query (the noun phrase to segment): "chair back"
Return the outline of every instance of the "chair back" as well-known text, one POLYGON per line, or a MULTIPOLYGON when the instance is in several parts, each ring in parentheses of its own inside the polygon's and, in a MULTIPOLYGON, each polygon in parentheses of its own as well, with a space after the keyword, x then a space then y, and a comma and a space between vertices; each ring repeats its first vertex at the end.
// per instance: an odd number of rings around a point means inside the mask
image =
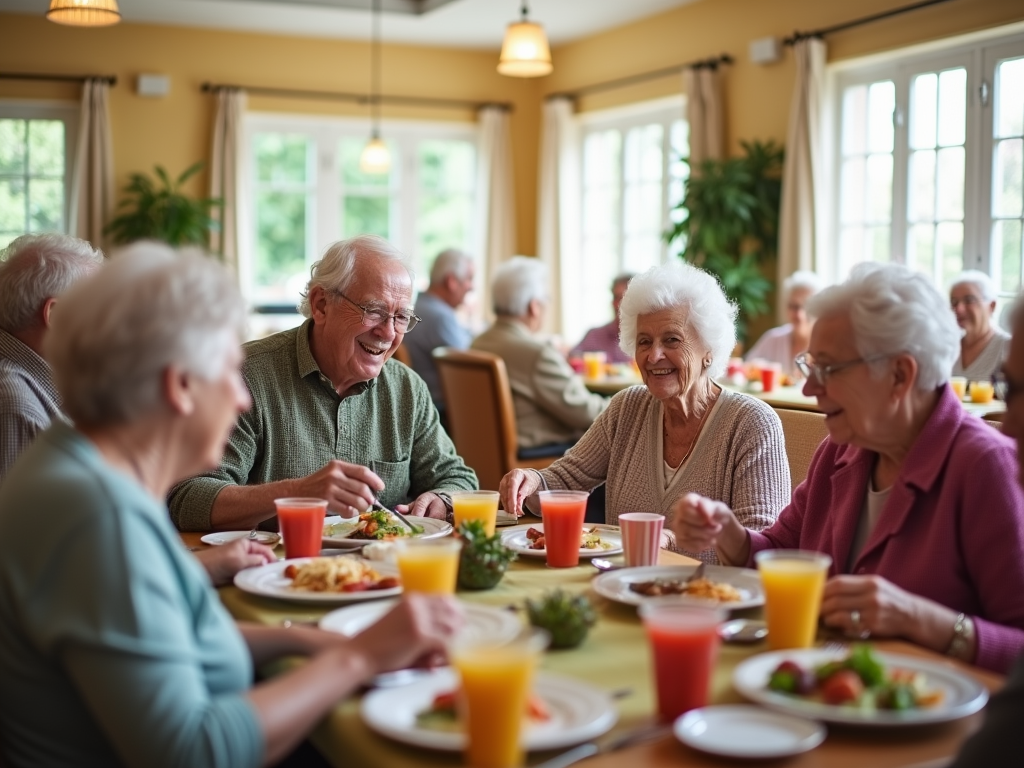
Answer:
POLYGON ((407 348, 402 344, 400 344, 395 351, 393 355, 394 359, 410 368, 412 367, 411 357, 407 348))
POLYGON ((793 490, 806 478, 810 462, 816 449, 828 435, 824 413, 782 408, 775 408, 783 428, 787 457, 791 475, 791 483, 793 490))

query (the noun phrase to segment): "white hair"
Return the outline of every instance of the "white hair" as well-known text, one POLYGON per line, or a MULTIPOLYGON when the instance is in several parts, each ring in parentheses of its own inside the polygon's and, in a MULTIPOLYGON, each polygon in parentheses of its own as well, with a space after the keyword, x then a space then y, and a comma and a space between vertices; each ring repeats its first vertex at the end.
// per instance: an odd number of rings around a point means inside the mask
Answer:
MULTIPOLYGON (((910 355, 916 360, 918 367, 917 389, 932 390, 949 380, 954 362, 959 355, 962 332, 949 309, 948 302, 925 275, 898 264, 868 263, 858 264, 844 283, 824 289, 808 302, 807 311, 812 317, 819 318, 845 313, 849 315, 853 328, 855 345, 861 357, 910 355)), ((884 361, 879 361, 870 365, 876 373, 884 370, 884 361)))
POLYGON ((783 281, 783 297, 787 301, 794 290, 803 289, 809 290, 809 295, 813 295, 819 292, 825 286, 822 280, 816 273, 805 270, 798 270, 783 281))
POLYGON ((96 270, 103 263, 103 254, 86 241, 64 234, 51 233, 23 235, 12 241, 4 251, 0 265, 0 328, 8 332, 18 332, 36 325, 39 311, 46 300, 61 296, 76 282, 96 270))
POLYGON ((238 344, 244 333, 246 308, 233 277, 221 264, 195 251, 177 251, 157 242, 139 242, 118 253, 94 275, 78 283, 66 293, 43 344, 46 358, 51 364, 64 409, 75 422, 86 426, 128 422, 161 407, 163 400, 163 377, 169 366, 210 380, 222 374, 233 346, 238 344))
POLYGON ((430 285, 440 285, 448 275, 453 275, 459 280, 465 280, 468 276, 474 260, 471 255, 458 249, 446 249, 437 255, 432 265, 430 276, 430 285))
POLYGON ((721 376, 726 370, 729 357, 736 343, 736 305, 728 300, 717 278, 685 261, 676 260, 651 268, 631 280, 620 306, 620 348, 631 357, 635 354, 638 315, 668 309, 680 309, 686 313, 686 321, 696 334, 702 344, 711 354, 711 363, 707 370, 708 377, 715 378, 721 376))
POLYGON ((989 275, 979 270, 965 270, 956 275, 949 283, 949 290, 950 292, 959 285, 966 284, 974 285, 978 290, 982 299, 986 304, 997 300, 998 294, 996 288, 995 283, 989 275))
POLYGON ((384 238, 374 235, 362 235, 345 240, 336 242, 327 247, 321 259, 312 265, 310 278, 297 308, 299 313, 308 319, 313 315, 309 297, 311 290, 318 286, 327 291, 346 292, 357 275, 357 261, 369 259, 397 262, 403 266, 409 275, 410 282, 414 282, 414 274, 405 256, 384 238))
POLYGON ((495 269, 492 285, 493 309, 497 315, 519 317, 526 315, 530 302, 534 299, 546 304, 548 297, 548 266, 538 258, 523 256, 513 256, 495 269))

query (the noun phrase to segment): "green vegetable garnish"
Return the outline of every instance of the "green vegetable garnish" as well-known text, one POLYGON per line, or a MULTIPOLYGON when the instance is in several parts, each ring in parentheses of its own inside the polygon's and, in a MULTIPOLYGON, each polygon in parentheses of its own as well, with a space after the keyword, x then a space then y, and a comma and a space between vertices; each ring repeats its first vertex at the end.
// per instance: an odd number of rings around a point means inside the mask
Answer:
POLYGON ((796 677, 793 673, 786 671, 776 671, 771 674, 768 685, 769 689, 776 691, 787 693, 795 693, 797 688, 797 681, 796 677))

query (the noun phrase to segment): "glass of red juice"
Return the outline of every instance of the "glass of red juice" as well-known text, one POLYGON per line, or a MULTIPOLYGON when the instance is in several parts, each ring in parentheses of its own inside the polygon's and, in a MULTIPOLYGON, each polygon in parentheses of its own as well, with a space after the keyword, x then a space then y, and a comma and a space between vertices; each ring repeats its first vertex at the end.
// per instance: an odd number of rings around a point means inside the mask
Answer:
POLYGON ((321 549, 324 523, 328 501, 316 498, 283 498, 274 500, 276 508, 280 531, 284 539, 285 553, 287 559, 318 556, 321 549))
POLYGON ((642 605, 639 614, 646 630, 652 653, 660 719, 670 723, 687 711, 705 706, 719 646, 718 625, 725 619, 725 613, 718 609, 685 605, 671 599, 667 601, 652 600, 642 605))
POLYGON ((578 565, 582 539, 584 518, 589 494, 584 491, 553 490, 539 492, 547 563, 551 567, 573 567, 578 565))

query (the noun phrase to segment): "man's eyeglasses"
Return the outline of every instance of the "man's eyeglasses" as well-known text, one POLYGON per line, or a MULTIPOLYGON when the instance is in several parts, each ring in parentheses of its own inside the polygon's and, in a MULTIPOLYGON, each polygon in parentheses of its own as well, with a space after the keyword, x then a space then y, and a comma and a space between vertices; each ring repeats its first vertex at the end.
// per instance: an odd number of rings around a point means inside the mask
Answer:
POLYGON ((969 294, 959 299, 953 298, 950 299, 951 308, 955 311, 960 304, 964 305, 966 307, 972 307, 980 304, 981 300, 977 297, 971 294, 969 294))
POLYGON ((1012 398, 1024 391, 1024 385, 1014 382, 1002 371, 998 371, 993 374, 992 379, 995 393, 997 397, 1008 405, 1012 398))
POLYGON ((362 325, 366 327, 377 327, 393 320, 395 331, 399 333, 408 333, 422 320, 414 314, 402 312, 391 314, 380 308, 367 307, 356 303, 339 291, 335 291, 338 295, 362 311, 362 325))
POLYGON ((803 376, 808 379, 812 377, 821 386, 825 386, 828 377, 834 373, 856 365, 875 362, 886 358, 890 355, 879 355, 828 365, 821 365, 811 362, 807 353, 801 353, 794 359, 794 363, 803 376))

